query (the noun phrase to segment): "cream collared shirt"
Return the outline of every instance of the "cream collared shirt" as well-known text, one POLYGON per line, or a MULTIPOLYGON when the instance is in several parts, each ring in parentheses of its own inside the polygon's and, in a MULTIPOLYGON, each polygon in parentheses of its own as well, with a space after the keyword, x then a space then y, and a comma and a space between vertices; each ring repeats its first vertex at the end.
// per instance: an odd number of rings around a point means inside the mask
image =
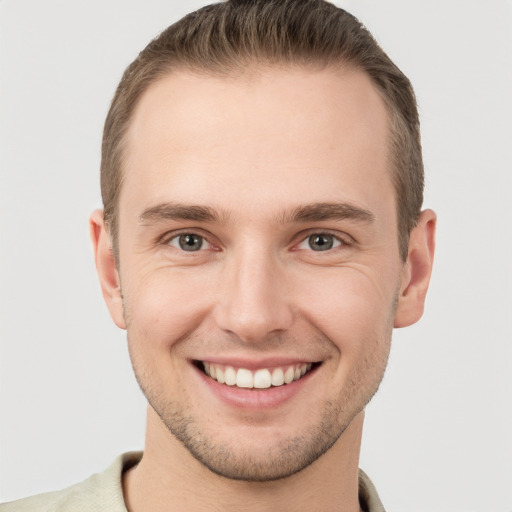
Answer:
MULTIPOLYGON (((0 512, 127 512, 123 497, 122 482, 122 473, 137 464, 142 456, 142 452, 128 452, 116 458, 112 464, 102 473, 93 475, 82 482, 62 490, 37 495, 8 503, 0 504, 0 512)), ((360 470, 359 477, 359 497, 362 509, 366 512, 386 512, 372 483, 366 474, 360 470)))

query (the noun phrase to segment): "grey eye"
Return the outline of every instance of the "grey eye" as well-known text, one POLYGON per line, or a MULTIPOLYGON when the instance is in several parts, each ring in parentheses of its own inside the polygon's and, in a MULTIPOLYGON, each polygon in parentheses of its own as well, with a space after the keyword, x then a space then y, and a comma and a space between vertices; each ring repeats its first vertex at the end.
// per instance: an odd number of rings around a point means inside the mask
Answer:
POLYGON ((177 237, 178 247, 184 251, 192 252, 200 250, 203 246, 204 239, 200 236, 195 234, 182 234, 177 237))
POLYGON ((325 234, 312 234, 308 239, 308 244, 311 249, 315 251, 326 251, 332 249, 334 245, 335 239, 333 235, 325 234))

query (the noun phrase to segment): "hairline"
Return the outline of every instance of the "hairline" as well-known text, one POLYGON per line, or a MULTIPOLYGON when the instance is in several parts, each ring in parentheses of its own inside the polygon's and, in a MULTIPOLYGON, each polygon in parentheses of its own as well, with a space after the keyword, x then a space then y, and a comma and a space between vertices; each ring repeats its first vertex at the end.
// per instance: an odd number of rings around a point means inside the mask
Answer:
POLYGON ((387 133, 386 140, 388 160, 386 166, 389 173, 394 192, 395 212, 397 231, 397 242, 399 254, 402 260, 406 259, 405 248, 408 243, 410 232, 416 223, 406 228, 402 224, 398 200, 399 186, 397 181, 400 177, 397 169, 398 163, 398 156, 395 148, 401 125, 405 123, 400 112, 369 72, 361 65, 346 58, 324 63, 321 59, 301 63, 299 59, 294 60, 274 59, 254 56, 242 58, 238 61, 213 63, 207 66, 196 63, 189 63, 178 60, 163 62, 148 82, 140 91, 136 98, 127 118, 123 124, 121 137, 116 149, 119 165, 118 170, 118 189, 112 209, 112 214, 106 225, 111 241, 114 256, 118 269, 120 264, 119 255, 119 202, 124 183, 130 130, 143 97, 157 84, 175 73, 183 72, 193 75, 228 79, 233 78, 238 80, 276 70, 289 70, 298 69, 316 71, 332 71, 336 72, 357 71, 363 73, 369 80, 372 87, 383 101, 386 112, 387 133))

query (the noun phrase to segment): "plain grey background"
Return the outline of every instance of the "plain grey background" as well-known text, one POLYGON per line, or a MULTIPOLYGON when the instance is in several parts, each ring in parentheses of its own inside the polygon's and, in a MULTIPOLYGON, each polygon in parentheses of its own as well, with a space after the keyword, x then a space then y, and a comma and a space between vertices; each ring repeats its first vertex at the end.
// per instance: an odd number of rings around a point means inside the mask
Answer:
MULTIPOLYGON (((119 452, 143 447, 145 403, 133 377, 126 349, 125 334, 113 326, 102 300, 88 240, 87 219, 91 210, 99 205, 99 155, 102 124, 120 74, 147 42, 173 21, 206 2, 159 0, 5 0, 0 2, 1 125, 0 238, 0 501, 66 486, 105 468, 119 452)), ((375 482, 389 511, 511 512, 512 508, 512 109, 512 1, 345 0, 337 3, 360 17, 415 86, 421 113, 427 182, 425 206, 437 210, 439 221, 436 263, 424 318, 415 326, 396 332, 385 383, 368 409, 360 464, 375 482)))

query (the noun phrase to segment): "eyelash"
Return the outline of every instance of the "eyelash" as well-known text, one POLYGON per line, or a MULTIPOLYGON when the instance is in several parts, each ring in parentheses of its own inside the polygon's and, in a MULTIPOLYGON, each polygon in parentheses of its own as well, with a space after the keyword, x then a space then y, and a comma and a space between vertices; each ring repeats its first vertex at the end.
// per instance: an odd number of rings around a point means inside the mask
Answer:
MULTIPOLYGON (((301 239, 299 243, 294 245, 294 248, 304 243, 307 243, 309 239, 313 236, 324 236, 331 237, 337 242, 339 242, 339 245, 324 251, 313 251, 311 248, 311 252, 331 252, 339 248, 346 247, 350 247, 354 242, 347 236, 340 236, 339 232, 334 232, 327 230, 320 230, 322 231, 314 230, 310 231, 301 235, 301 239)), ((295 250, 300 250, 299 248, 295 250)))
MULTIPOLYGON (((292 250, 303 250, 298 248, 298 246, 308 241, 309 238, 315 235, 332 237, 339 245, 324 251, 314 251, 310 249, 313 252, 321 253, 322 252, 331 252, 341 247, 349 247, 353 245, 353 240, 348 235, 342 237, 339 233, 335 233, 328 230, 311 230, 305 233, 301 233, 301 237, 299 242, 294 244, 292 250)), ((214 248, 218 246, 210 241, 208 235, 203 234, 198 230, 192 229, 169 233, 160 238, 158 242, 160 245, 171 246, 171 241, 178 239, 181 235, 193 235, 201 238, 203 242, 214 248)), ((195 253, 204 251, 203 247, 196 251, 186 251, 182 249, 180 251, 185 253, 189 252, 191 256, 195 253)), ((180 250, 177 246, 176 249, 180 250)))
MULTIPOLYGON (((171 241, 175 240, 184 235, 196 236, 202 239, 203 243, 208 244, 213 247, 216 247, 216 245, 209 241, 209 236, 201 233, 200 230, 190 229, 192 230, 184 230, 177 232, 168 233, 159 239, 158 244, 166 246, 171 246, 171 241)), ((196 252, 200 252, 205 249, 201 249, 198 251, 189 251, 191 256, 196 252)), ((182 250, 183 253, 188 251, 182 250)), ((176 249, 181 250, 177 248, 177 246, 176 249)))

